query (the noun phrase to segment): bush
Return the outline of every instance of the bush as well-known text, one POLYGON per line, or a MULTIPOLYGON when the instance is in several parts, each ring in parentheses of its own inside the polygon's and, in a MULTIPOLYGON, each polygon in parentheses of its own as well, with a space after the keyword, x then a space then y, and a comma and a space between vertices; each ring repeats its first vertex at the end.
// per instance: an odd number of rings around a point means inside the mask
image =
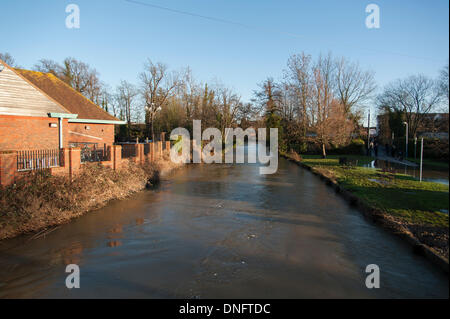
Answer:
POLYGON ((334 154, 339 155, 343 154, 354 155, 359 155, 364 154, 365 142, 364 140, 360 139, 354 139, 348 145, 341 147, 336 148, 332 148, 327 152, 330 154, 334 154))

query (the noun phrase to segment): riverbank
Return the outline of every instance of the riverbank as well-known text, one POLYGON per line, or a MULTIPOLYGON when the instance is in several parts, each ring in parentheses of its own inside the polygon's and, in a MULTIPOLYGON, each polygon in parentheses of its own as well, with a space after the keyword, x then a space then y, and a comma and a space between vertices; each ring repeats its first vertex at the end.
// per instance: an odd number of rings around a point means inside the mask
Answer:
MULTIPOLYGON (((326 159, 316 156, 300 156, 294 153, 282 155, 292 161, 310 170, 331 185, 348 200, 357 206, 367 215, 390 230, 406 239, 413 244, 415 250, 422 253, 438 264, 448 272, 449 241, 449 218, 448 213, 449 201, 448 194, 449 190, 448 185, 428 182, 420 182, 409 176, 360 167, 347 167, 340 165, 338 156, 330 156, 326 159)), ((367 164, 372 158, 361 156, 345 156, 349 159, 358 159, 358 165, 367 164)))
POLYGON ((37 233, 33 236, 42 236, 54 230, 57 226, 68 222, 74 218, 81 216, 88 212, 105 206, 112 200, 125 198, 152 185, 158 183, 160 177, 180 166, 171 162, 166 153, 163 158, 153 163, 139 164, 129 162, 128 166, 116 171, 96 163, 87 163, 76 177, 71 182, 68 177, 47 175, 44 171, 31 173, 13 185, 0 190, 0 240, 14 237, 27 233, 37 233))

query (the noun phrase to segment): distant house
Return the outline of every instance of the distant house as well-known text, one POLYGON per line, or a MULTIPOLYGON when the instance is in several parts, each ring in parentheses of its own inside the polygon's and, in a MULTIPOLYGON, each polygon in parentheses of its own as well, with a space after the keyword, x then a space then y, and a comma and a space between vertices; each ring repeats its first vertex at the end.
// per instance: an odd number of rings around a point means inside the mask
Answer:
POLYGON ((16 69, 12 68, 0 60, 0 151, 11 150, 34 150, 64 148, 73 146, 77 146, 81 143, 94 143, 100 146, 114 144, 114 124, 125 124, 108 113, 52 74, 16 69))

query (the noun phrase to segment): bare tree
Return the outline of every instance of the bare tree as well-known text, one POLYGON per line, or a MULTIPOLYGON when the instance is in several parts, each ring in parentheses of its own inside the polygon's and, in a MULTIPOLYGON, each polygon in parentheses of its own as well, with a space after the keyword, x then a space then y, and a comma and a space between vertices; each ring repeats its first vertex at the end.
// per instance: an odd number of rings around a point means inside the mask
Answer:
POLYGON ((216 105, 215 110, 217 122, 220 130, 224 139, 226 140, 225 128, 232 128, 235 124, 237 120, 237 115, 241 106, 240 96, 233 91, 233 90, 222 85, 218 85, 216 92, 216 105))
POLYGON ((147 127, 147 134, 151 133, 152 139, 154 139, 154 131, 153 122, 157 112, 164 106, 168 98, 172 95, 179 84, 179 76, 177 73, 168 71, 168 67, 162 63, 157 63, 155 64, 149 59, 145 66, 145 70, 140 75, 142 86, 142 95, 145 106, 145 120, 147 127))
POLYGON ((101 90, 99 96, 100 103, 97 104, 102 107, 106 112, 110 112, 111 110, 115 115, 114 108, 114 95, 110 86, 106 84, 102 84, 101 90))
POLYGON ((352 63, 344 58, 342 58, 336 62, 336 96, 344 108, 344 111, 349 115, 357 115, 359 110, 355 110, 356 107, 362 107, 364 103, 371 99, 376 87, 373 72, 366 71, 362 71, 357 63, 352 63))
POLYGON ((410 136, 415 136, 426 115, 434 110, 438 106, 441 97, 441 93, 435 81, 423 75, 414 75, 402 80, 398 80, 388 85, 384 90, 377 98, 377 102, 379 109, 383 112, 398 112, 403 113, 408 124, 409 132, 410 136))
POLYGON ((275 81, 272 77, 268 77, 265 81, 259 84, 258 85, 260 89, 254 92, 254 97, 253 102, 260 106, 260 112, 263 112, 273 114, 277 113, 277 114, 281 112, 281 108, 282 92, 279 84, 275 82, 275 81))
MULTIPOLYGON (((193 77, 191 69, 188 66, 182 73, 177 90, 177 94, 180 98, 183 106, 186 113, 186 118, 188 122, 191 122, 194 116, 198 116, 201 102, 201 95, 200 90, 198 85, 193 77)), ((187 123, 189 127, 191 123, 187 123)))
POLYGON ((339 144, 345 139, 349 140, 351 131, 347 131, 347 128, 351 126, 345 115, 345 109, 341 103, 334 98, 333 91, 334 80, 333 76, 335 69, 335 65, 332 60, 331 54, 325 57, 320 56, 316 64, 313 69, 314 74, 312 95, 313 105, 312 119, 313 127, 317 135, 315 141, 321 146, 323 159, 327 156, 326 149, 329 144, 339 144))
POLYGON ((41 59, 35 64, 33 69, 40 72, 46 73, 50 73, 60 78, 62 77, 63 72, 63 68, 61 65, 54 61, 49 59, 41 59))
POLYGON ((304 53, 299 54, 301 55, 292 55, 289 59, 287 65, 288 69, 284 71, 286 79, 290 85, 287 89, 292 90, 295 98, 295 101, 298 107, 297 113, 302 129, 302 136, 305 140, 310 120, 309 119, 308 113, 311 107, 311 94, 312 90, 311 79, 311 56, 304 53))
POLYGON ((0 59, 10 66, 13 67, 17 67, 15 60, 8 52, 2 53, 0 51, 0 59))
POLYGON ((87 64, 83 62, 79 61, 74 58, 65 58, 62 71, 60 75, 60 78, 86 97, 95 103, 98 103, 100 98, 101 90, 102 85, 100 81, 98 72, 87 64))
POLYGON ((447 65, 441 70, 439 78, 439 86, 441 93, 443 97, 446 97, 446 105, 447 111, 448 113, 449 99, 449 66, 447 62, 447 65))
POLYGON ((115 102, 117 107, 124 116, 124 118, 127 122, 127 130, 128 138, 130 135, 130 127, 132 122, 133 114, 135 106, 136 99, 138 95, 138 91, 134 85, 126 81, 122 80, 119 85, 116 89, 115 98, 115 102))

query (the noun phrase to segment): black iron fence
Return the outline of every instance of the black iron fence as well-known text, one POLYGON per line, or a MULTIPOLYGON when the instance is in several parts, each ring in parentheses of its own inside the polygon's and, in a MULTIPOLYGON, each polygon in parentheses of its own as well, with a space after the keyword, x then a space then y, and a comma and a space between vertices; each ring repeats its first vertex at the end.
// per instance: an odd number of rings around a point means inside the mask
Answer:
POLYGON ((17 151, 17 171, 24 171, 39 170, 46 169, 54 167, 59 167, 61 163, 61 158, 60 153, 62 152, 58 149, 53 149, 49 150, 33 150, 17 151))
POLYGON ((145 145, 144 143, 144 155, 148 155, 151 151, 150 144, 146 143, 145 145))
POLYGON ((81 153, 80 155, 81 159, 81 163, 90 162, 100 162, 109 160, 109 150, 106 144, 99 146, 98 143, 78 142, 72 142, 69 147, 76 147, 81 149, 81 153))
POLYGON ((128 158, 135 157, 137 156, 136 151, 136 144, 121 144, 122 148, 122 154, 121 152, 122 158, 128 158))

